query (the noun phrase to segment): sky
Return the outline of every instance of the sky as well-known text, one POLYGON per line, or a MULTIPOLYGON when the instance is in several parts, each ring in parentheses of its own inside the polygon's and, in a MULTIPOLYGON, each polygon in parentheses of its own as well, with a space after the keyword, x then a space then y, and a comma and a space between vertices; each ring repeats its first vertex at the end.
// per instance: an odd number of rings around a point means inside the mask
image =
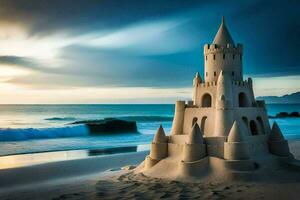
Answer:
POLYGON ((254 80, 255 96, 282 95, 300 91, 300 2, 296 0, 277 1, 261 0, 229 1, 204 1, 154 0, 150 1, 132 0, 123 1, 107 0, 29 0, 0 0, 0 104, 35 103, 173 103, 178 99, 191 99, 192 79, 198 70, 203 77, 204 66, 203 57, 203 45, 212 42, 220 24, 222 16, 225 16, 226 24, 235 42, 244 45, 243 67, 245 80, 250 75, 254 80))

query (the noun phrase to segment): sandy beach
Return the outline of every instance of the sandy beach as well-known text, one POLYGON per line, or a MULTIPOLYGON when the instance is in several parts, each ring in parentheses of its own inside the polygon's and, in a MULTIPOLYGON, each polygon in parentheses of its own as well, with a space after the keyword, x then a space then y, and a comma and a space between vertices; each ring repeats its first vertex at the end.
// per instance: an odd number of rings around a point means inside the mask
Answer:
MULTIPOLYGON (((209 178, 193 183, 184 183, 176 181, 157 179, 147 177, 141 174, 134 174, 132 168, 141 162, 149 152, 145 151, 144 152, 128 153, 98 157, 56 162, 18 168, 6 169, 0 170, 0 198, 3 199, 299 199, 300 191, 300 171, 293 168, 279 168, 272 172, 266 173, 258 179, 254 178, 248 181, 215 181, 209 178)), ((290 148, 296 158, 300 158, 300 140, 290 141, 290 148)))

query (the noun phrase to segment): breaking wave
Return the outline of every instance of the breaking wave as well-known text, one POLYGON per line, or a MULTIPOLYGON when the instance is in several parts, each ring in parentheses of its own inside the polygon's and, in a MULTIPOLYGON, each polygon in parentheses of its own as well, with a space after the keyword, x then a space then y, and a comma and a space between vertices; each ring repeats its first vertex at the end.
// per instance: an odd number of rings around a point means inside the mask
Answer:
MULTIPOLYGON (((83 124, 75 125, 71 125, 70 124, 60 127, 36 128, 0 128, 0 142, 7 141, 19 141, 37 139, 62 138, 67 137, 89 136, 89 132, 88 128, 83 124)), ((144 129, 144 127, 148 127, 157 126, 156 122, 171 122, 174 118, 170 116, 120 116, 115 118, 125 120, 138 122, 139 128, 144 129)), ((70 117, 51 117, 43 119, 50 122, 59 121, 63 122, 71 121, 75 122, 78 118, 70 117)))
POLYGON ((86 126, 84 125, 79 125, 75 126, 58 127, 48 128, 1 128, 0 131, 0 141, 18 141, 35 139, 39 139, 56 138, 69 137, 84 136, 89 134, 89 132, 86 126))

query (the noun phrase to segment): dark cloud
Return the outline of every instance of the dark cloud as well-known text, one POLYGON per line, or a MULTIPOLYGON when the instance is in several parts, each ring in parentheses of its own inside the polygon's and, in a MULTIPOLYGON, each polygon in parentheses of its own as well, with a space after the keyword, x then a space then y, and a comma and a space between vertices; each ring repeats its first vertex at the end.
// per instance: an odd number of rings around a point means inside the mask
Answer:
MULTIPOLYGON (((165 20, 177 21, 179 19, 185 19, 184 22, 154 37, 149 41, 136 44, 137 49, 130 46, 119 48, 108 49, 83 45, 73 44, 63 48, 59 57, 67 63, 59 68, 51 68, 40 65, 34 58, 6 57, 0 57, 0 62, 13 63, 34 69, 38 72, 28 77, 21 77, 10 81, 26 84, 44 85, 85 86, 107 86, 180 87, 190 86, 193 75, 197 71, 203 72, 203 45, 212 41, 220 22, 221 15, 226 15, 226 22, 235 41, 244 44, 244 72, 249 75, 266 76, 300 75, 300 53, 298 49, 300 44, 300 24, 299 15, 300 5, 299 1, 225 1, 141 1, 136 0, 122 1, 102 1, 92 0, 88 1, 68 0, 61 1, 55 0, 51 1, 41 0, 20 0, 16 1, 8 0, 2 0, 0 6, 0 21, 8 21, 12 23, 20 23, 27 26, 32 37, 41 37, 48 36, 55 32, 68 31, 70 37, 96 32, 114 33, 127 27, 150 22, 156 23, 165 20), (171 45, 173 51, 161 51, 171 45), (144 50, 151 48, 151 52, 144 50)), ((129 37, 135 38, 135 34, 129 37)))
POLYGON ((5 64, 12 65, 18 67, 27 68, 35 70, 43 70, 45 69, 40 67, 40 66, 34 59, 26 57, 12 56, 0 56, 0 64, 5 64))
POLYGON ((128 24, 138 22, 138 21, 159 19, 164 16, 179 12, 183 12, 189 9, 205 4, 206 1, 187 1, 183 2, 179 0, 174 0, 170 1, 162 0, 145 1, 135 0, 120 1, 110 0, 98 1, 100 0, 50 0, 52 1, 44 0, 1 0, 0 13, 0 20, 7 21, 19 22, 30 25, 32 34, 47 34, 58 29, 68 29, 79 32, 83 30, 102 29, 112 29, 121 27, 128 24))

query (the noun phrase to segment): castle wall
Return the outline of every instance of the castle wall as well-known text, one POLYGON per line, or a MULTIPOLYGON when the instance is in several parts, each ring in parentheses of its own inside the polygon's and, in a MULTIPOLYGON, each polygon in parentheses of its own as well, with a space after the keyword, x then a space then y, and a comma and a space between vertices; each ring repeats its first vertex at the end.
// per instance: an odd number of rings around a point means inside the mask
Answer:
POLYGON ((234 80, 232 89, 233 91, 233 97, 232 102, 233 100, 233 106, 236 107, 240 107, 240 95, 245 95, 246 105, 242 106, 245 107, 252 107, 255 102, 255 98, 253 92, 252 84, 249 84, 248 81, 235 81, 234 80))
MULTIPOLYGON (((246 97, 247 105, 243 107, 246 107, 253 106, 254 103, 255 105, 255 98, 253 93, 252 82, 251 84, 246 80, 244 81, 233 81, 232 84, 232 92, 233 96, 232 103, 233 107, 239 107, 239 96, 242 92, 246 97)), ((196 89, 196 93, 194 101, 194 105, 201 106, 203 105, 204 97, 205 94, 209 94, 211 97, 211 107, 216 107, 216 99, 220 97, 217 97, 217 86, 218 88, 217 82, 213 81, 211 82, 207 82, 199 84, 197 88, 193 88, 196 89)))
POLYGON ((185 111, 183 127, 183 134, 188 134, 191 132, 193 123, 195 120, 193 119, 197 119, 197 122, 202 132, 205 136, 208 135, 213 135, 214 131, 214 120, 215 116, 214 108, 201 108, 197 107, 199 108, 186 108, 185 111))
MULTIPOLYGON (((268 135, 259 135, 255 136, 247 136, 247 139, 246 139, 250 155, 252 159, 259 155, 265 154, 269 152, 267 143, 268 137, 268 135)), ((228 141, 227 140, 227 137, 205 137, 204 140, 207 147, 207 155, 213 157, 224 158, 224 142, 228 141)), ((177 137, 180 137, 183 141, 187 138, 182 135, 180 136, 172 136, 170 137, 174 137, 168 144, 168 156, 175 157, 176 157, 180 160, 181 159, 183 154, 183 150, 185 142, 179 141, 177 137)))
POLYGON ((200 106, 205 103, 202 101, 206 100, 204 99, 204 95, 207 94, 211 96, 211 106, 209 107, 215 107, 216 103, 216 98, 217 86, 217 82, 205 82, 207 83, 202 83, 195 89, 197 89, 197 93, 196 93, 194 105, 200 106))
MULTIPOLYGON (((261 135, 270 133, 270 129, 267 115, 264 107, 237 107, 232 109, 233 115, 233 121, 235 120, 239 121, 242 125, 246 135, 261 135), (256 126, 252 128, 256 130, 255 134, 251 129, 251 126, 256 126)), ((192 126, 195 122, 195 119, 204 135, 207 137, 211 137, 215 136, 215 123, 219 123, 215 119, 216 113, 217 111, 213 108, 191 107, 187 107, 185 110, 184 115, 183 130, 183 134, 188 134, 192 131, 192 126)))

